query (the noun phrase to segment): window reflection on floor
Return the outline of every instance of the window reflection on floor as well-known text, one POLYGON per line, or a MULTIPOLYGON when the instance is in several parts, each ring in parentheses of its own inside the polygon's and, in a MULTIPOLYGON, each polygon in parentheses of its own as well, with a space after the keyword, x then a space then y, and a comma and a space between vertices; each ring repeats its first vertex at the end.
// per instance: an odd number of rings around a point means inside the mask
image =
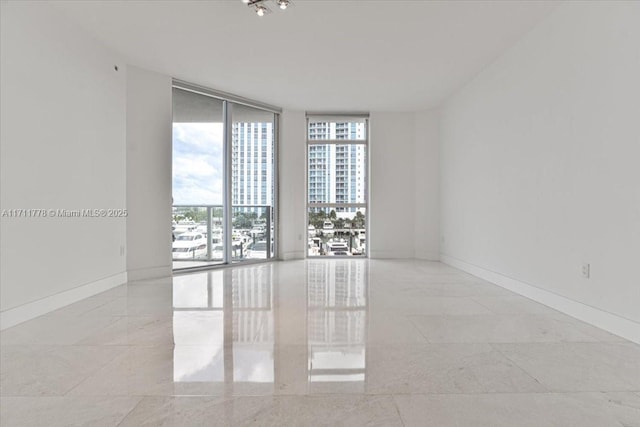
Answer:
POLYGON ((364 391, 366 375, 367 280, 368 264, 357 260, 320 260, 305 262, 307 281, 276 288, 284 282, 274 282, 274 265, 270 264, 175 276, 173 282, 173 327, 174 341, 173 380, 182 394, 269 394, 292 387, 310 393, 321 393, 329 387, 349 392, 364 391), (276 336, 288 337, 282 345, 276 341, 276 336), (281 314, 276 308, 288 306, 281 314), (286 290, 302 296, 287 295, 286 290), (276 378, 276 365, 280 373, 276 378), (292 311, 300 313, 292 316, 292 311))
POLYGON ((175 342, 174 357, 174 382, 259 383, 274 383, 274 338, 272 265, 258 267, 222 270, 199 274, 176 276, 174 280, 174 338, 175 342))
POLYGON ((366 264, 345 261, 310 263, 308 270, 308 324, 309 380, 313 387, 313 383, 330 382, 344 382, 359 383, 364 388, 366 361, 366 264))
POLYGON ((274 316, 272 300, 272 291, 273 283, 271 275, 271 268, 263 270, 257 269, 236 269, 231 271, 233 278, 233 376, 235 382, 274 383, 274 316))

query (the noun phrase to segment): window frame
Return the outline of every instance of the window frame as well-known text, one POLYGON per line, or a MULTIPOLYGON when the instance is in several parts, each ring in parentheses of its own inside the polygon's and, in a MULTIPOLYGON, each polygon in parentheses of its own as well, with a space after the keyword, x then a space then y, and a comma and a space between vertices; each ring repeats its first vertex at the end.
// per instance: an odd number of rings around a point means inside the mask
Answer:
POLYGON ((173 274, 177 274, 212 269, 268 262, 279 258, 279 178, 280 174, 279 165, 280 121, 283 110, 279 107, 268 104, 176 79, 172 79, 172 90, 176 89, 213 98, 222 101, 223 146, 223 226, 225 231, 223 235, 223 244, 224 248, 222 262, 198 266, 179 268, 172 267, 173 274), (255 204, 251 206, 270 208, 273 216, 273 251, 267 251, 267 259, 244 259, 240 261, 234 260, 232 239, 233 229, 232 221, 234 207, 233 202, 233 172, 234 166, 233 149, 233 110, 235 105, 243 106, 265 111, 273 114, 273 145, 272 154, 273 158, 272 187, 272 206, 255 204))
POLYGON ((305 157, 305 228, 304 232, 305 240, 305 258, 325 258, 325 256, 311 256, 309 253, 309 246, 308 242, 309 238, 308 230, 309 224, 309 212, 311 208, 365 208, 365 230, 366 240, 365 253, 361 256, 364 258, 369 258, 369 215, 370 211, 369 207, 370 153, 369 145, 370 137, 370 117, 368 113, 319 113, 307 112, 305 119, 305 138, 306 142, 305 157), (309 167, 310 159, 310 147, 315 145, 363 145, 365 153, 364 171, 365 175, 363 193, 364 203, 319 203, 310 201, 309 187, 310 185, 309 167), (310 139, 310 124, 319 122, 320 121, 329 123, 334 122, 342 123, 349 122, 364 122, 365 136, 363 139, 310 139))

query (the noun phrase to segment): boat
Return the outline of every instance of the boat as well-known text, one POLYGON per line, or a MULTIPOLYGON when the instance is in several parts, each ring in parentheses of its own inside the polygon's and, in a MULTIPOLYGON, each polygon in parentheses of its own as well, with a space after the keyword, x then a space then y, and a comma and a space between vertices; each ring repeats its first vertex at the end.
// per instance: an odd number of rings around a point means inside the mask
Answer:
POLYGON ((366 235, 365 231, 360 231, 356 237, 355 242, 354 254, 364 254, 366 250, 366 235))
POLYGON ((323 223, 322 232, 323 236, 325 236, 330 237, 334 235, 334 224, 329 220, 325 220, 323 223))
POLYGON ((337 240, 335 241, 331 240, 326 243, 326 249, 325 254, 329 256, 351 256, 347 243, 343 240, 337 240))
POLYGON ((207 243, 205 235, 202 233, 190 231, 191 232, 185 232, 177 236, 172 246, 172 256, 174 260, 195 259, 206 257, 207 251, 207 243))
POLYGON ((259 241, 249 246, 249 249, 247 250, 246 257, 248 259, 267 259, 267 241, 259 241))

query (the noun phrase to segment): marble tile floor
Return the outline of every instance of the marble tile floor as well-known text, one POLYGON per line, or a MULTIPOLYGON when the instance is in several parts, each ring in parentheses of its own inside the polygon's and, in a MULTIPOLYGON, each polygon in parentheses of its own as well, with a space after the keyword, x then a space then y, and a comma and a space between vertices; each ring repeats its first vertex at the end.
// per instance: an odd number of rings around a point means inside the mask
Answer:
POLYGON ((0 426, 316 426, 640 426, 640 346, 441 263, 430 262, 350 259, 328 260, 321 259, 263 264, 189 274, 123 285, 0 333, 0 426))

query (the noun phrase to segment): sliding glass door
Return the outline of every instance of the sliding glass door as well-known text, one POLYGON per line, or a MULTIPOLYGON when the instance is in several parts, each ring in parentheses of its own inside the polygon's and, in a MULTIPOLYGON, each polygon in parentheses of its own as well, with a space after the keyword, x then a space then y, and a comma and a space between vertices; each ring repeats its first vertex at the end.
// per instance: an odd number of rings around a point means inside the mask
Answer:
POLYGON ((278 117, 276 112, 232 101, 200 89, 181 85, 173 88, 173 165, 172 250, 174 270, 186 269, 254 260, 267 260, 275 256, 275 181, 276 177, 275 150, 278 117))

